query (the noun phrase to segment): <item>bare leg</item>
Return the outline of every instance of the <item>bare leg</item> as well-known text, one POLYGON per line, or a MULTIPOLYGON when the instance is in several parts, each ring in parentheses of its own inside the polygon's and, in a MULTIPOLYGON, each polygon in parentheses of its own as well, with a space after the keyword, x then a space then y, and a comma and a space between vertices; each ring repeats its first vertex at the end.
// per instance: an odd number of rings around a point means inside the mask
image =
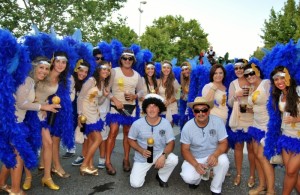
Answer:
POLYGON ((131 126, 125 125, 123 127, 123 139, 124 155, 124 159, 125 161, 129 161, 130 146, 128 140, 128 136, 129 130, 131 126))
POLYGON ((115 145, 115 141, 119 130, 119 126, 118 123, 112 123, 110 126, 110 132, 108 138, 106 142, 106 165, 111 164, 111 155, 115 145))
POLYGON ((258 158, 259 152, 259 144, 255 141, 253 139, 252 143, 253 145, 253 149, 255 157, 255 166, 256 168, 259 181, 259 185, 257 186, 258 187, 249 191, 249 194, 258 194, 259 192, 264 190, 266 186, 266 182, 264 173, 262 167, 258 158))
POLYGON ((81 166, 84 167, 91 167, 91 162, 90 164, 92 157, 93 159, 94 155, 102 140, 102 136, 101 136, 100 132, 93 131, 95 132, 91 132, 88 136, 89 142, 91 143, 88 151, 81 166))
POLYGON ((298 194, 300 194, 300 174, 298 173, 296 186, 295 187, 297 191, 298 194))
POLYGON ((298 173, 300 169, 300 154, 288 153, 284 150, 282 150, 283 160, 284 158, 285 170, 286 168, 285 173, 283 189, 283 195, 287 195, 291 194, 292 191, 295 186, 296 186, 298 177, 298 173))
POLYGON ((235 146, 234 150, 234 154, 236 170, 236 176, 234 180, 234 185, 236 185, 236 186, 240 184, 241 180, 242 160, 243 162, 243 151, 244 143, 236 143, 235 146))
POLYGON ((248 157, 250 172, 250 176, 248 180, 248 187, 253 187, 255 183, 255 158, 254 151, 252 142, 248 142, 247 145, 248 157))
POLYGON ((51 178, 51 170, 52 152, 52 146, 53 144, 49 130, 43 128, 42 131, 42 139, 43 151, 42 156, 44 164, 44 178, 46 179, 51 178))
POLYGON ((89 139, 85 139, 83 144, 82 147, 82 155, 84 158, 87 154, 89 147, 89 139))
POLYGON ((10 172, 9 168, 8 170, 7 167, 4 165, 2 165, 0 176, 0 187, 5 186, 6 184, 6 182, 9 176, 10 172))
POLYGON ((272 164, 270 164, 269 160, 267 160, 263 153, 264 151, 263 147, 264 146, 260 145, 258 147, 258 159, 263 169, 264 175, 266 179, 267 185, 267 191, 270 193, 275 193, 275 177, 274 168, 272 164))
POLYGON ((106 146, 106 140, 103 140, 99 147, 100 157, 101 158, 105 159, 103 158, 105 158, 106 146))
POLYGON ((18 193, 22 190, 20 188, 22 175, 23 165, 23 161, 20 156, 18 152, 16 151, 15 151, 17 163, 15 167, 11 169, 10 168, 12 183, 12 187, 11 191, 14 193, 18 193))
POLYGON ((24 191, 25 190, 29 190, 31 187, 32 176, 31 171, 24 166, 25 174, 25 178, 23 186, 24 191))
POLYGON ((52 156, 53 160, 54 167, 57 171, 58 170, 63 173, 65 173, 61 165, 59 157, 60 142, 60 138, 55 136, 52 136, 53 146, 53 158, 52 156))

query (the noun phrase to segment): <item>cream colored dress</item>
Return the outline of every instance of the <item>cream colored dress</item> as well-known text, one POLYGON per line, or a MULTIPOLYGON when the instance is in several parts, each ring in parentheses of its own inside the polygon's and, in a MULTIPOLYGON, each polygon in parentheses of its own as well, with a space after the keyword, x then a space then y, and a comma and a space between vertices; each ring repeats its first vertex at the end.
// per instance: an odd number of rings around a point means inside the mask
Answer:
POLYGON ((267 132, 267 123, 268 125, 269 117, 268 112, 266 107, 269 97, 270 81, 268 80, 262 80, 256 90, 251 93, 248 98, 248 104, 253 108, 254 118, 253 124, 252 126, 261 130, 267 132))
MULTIPOLYGON (((218 89, 215 91, 214 100, 214 107, 211 109, 210 114, 220 117, 224 122, 224 124, 226 124, 228 115, 228 108, 226 104, 227 100, 226 91, 222 91, 218 89)), ((211 88, 212 88, 213 84, 212 82, 205 85, 202 90, 202 96, 206 96, 211 88)))
MULTIPOLYGON (((235 130, 242 130, 245 132, 249 131, 248 130, 248 127, 252 125, 253 123, 253 113, 245 112, 247 113, 242 113, 238 111, 238 113, 234 113, 237 111, 234 109, 233 109, 231 114, 237 114, 239 117, 238 126, 233 128, 231 126, 232 131, 235 132, 237 131, 235 130)), ((233 107, 234 101, 236 101, 239 105, 241 101, 245 101, 241 98, 245 98, 246 99, 245 102, 247 103, 247 96, 245 97, 239 97, 239 99, 237 100, 234 100, 234 97, 236 91, 239 91, 243 89, 239 86, 238 79, 232 81, 229 87, 229 92, 228 105, 231 107, 233 107)), ((249 107, 248 105, 247 107, 249 107)))
MULTIPOLYGON (((167 110, 161 114, 166 115, 166 119, 171 122, 173 121, 173 120, 172 116, 176 114, 178 114, 178 108, 177 101, 176 101, 172 103, 167 106, 167 110)), ((162 82, 160 80, 159 89, 159 95, 163 97, 166 101, 166 96, 165 94, 166 88, 162 86, 162 82)), ((176 97, 177 92, 180 87, 180 86, 177 80, 175 79, 173 84, 174 88, 174 92, 173 96, 176 97)))
POLYGON ((14 96, 16 99, 16 103, 15 107, 16 109, 15 114, 17 118, 17 122, 20 123, 24 121, 27 110, 39 111, 41 106, 41 104, 37 103, 33 103, 35 99, 35 90, 34 88, 35 84, 34 80, 30 77, 27 77, 24 84, 18 87, 16 94, 14 96))
MULTIPOLYGON (((112 93, 112 95, 122 103, 125 104, 132 105, 136 105, 136 101, 127 101, 124 96, 125 92, 128 92, 132 94, 137 94, 140 98, 143 94, 142 80, 141 78, 138 72, 137 72, 133 70, 134 74, 130 77, 125 76, 122 71, 120 67, 115 67, 117 68, 112 69, 112 74, 111 74, 113 79, 111 87, 112 93)), ((115 108, 111 107, 111 109, 110 113, 113 114, 119 114, 119 113, 115 108)), ((131 116, 134 117, 136 116, 136 110, 135 108, 131 116)), ((114 105, 114 103, 112 100, 111 104, 114 105)))

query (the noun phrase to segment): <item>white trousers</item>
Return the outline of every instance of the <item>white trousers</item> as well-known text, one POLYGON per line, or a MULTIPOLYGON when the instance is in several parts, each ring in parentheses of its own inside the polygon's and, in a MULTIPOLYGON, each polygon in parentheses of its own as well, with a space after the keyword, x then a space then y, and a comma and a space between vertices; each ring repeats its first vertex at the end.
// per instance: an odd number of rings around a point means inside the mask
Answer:
MULTIPOLYGON (((148 162, 142 163, 138 162, 134 162, 130 176, 130 184, 133 188, 137 188, 142 187, 145 181, 146 174, 150 168, 154 165, 157 160, 161 155, 162 154, 158 154, 153 160, 153 163, 146 163, 148 162)), ((158 174, 161 180, 165 182, 167 182, 172 172, 178 163, 178 156, 172 153, 171 152, 168 156, 168 157, 165 162, 165 164, 163 168, 159 169, 158 174)))
MULTIPOLYGON (((210 190, 215 193, 221 193, 222 187, 222 183, 224 182, 225 176, 228 170, 229 166, 229 160, 227 156, 227 154, 223 154, 218 157, 218 162, 217 166, 213 167, 214 176, 212 181, 211 183, 210 190)), ((201 176, 195 169, 191 164, 186 161, 184 161, 182 165, 182 170, 180 174, 185 183, 190 184, 199 185, 199 184, 201 180, 201 176)), ((207 160, 208 156, 204 158, 196 159, 198 163, 200 163, 205 164, 207 160)))

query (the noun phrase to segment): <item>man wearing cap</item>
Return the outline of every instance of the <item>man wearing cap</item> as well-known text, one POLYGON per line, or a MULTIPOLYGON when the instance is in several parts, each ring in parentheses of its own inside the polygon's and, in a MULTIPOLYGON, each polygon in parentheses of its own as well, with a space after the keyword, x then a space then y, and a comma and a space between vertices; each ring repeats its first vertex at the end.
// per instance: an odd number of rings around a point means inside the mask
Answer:
POLYGON ((135 188, 141 187, 144 184, 147 171, 153 166, 158 170, 156 177, 161 187, 169 187, 167 182, 173 170, 178 163, 178 157, 172 153, 175 145, 175 139, 172 127, 169 121, 164 118, 160 117, 160 113, 166 110, 164 103, 164 99, 160 96, 156 94, 149 94, 146 95, 142 105, 143 112, 147 115, 144 117, 139 119, 133 123, 131 127, 128 135, 129 141, 130 146, 135 150, 134 162, 132 170, 130 176, 130 185, 135 188), (147 148, 147 139, 153 138, 154 142, 153 147, 153 163, 147 163, 147 158, 151 156, 151 152, 147 148))
POLYGON ((214 175, 210 188, 212 194, 221 194, 222 186, 226 174, 229 167, 229 161, 226 152, 228 144, 227 139, 227 135, 224 123, 221 119, 213 115, 210 115, 210 111, 214 105, 213 101, 209 101, 202 97, 196 97, 194 101, 187 104, 193 110, 194 118, 188 121, 182 129, 180 143, 181 141, 181 152, 184 159, 182 166, 182 170, 180 174, 184 181, 189 184, 189 187, 194 189, 198 187, 203 176, 210 168, 213 169, 214 175))

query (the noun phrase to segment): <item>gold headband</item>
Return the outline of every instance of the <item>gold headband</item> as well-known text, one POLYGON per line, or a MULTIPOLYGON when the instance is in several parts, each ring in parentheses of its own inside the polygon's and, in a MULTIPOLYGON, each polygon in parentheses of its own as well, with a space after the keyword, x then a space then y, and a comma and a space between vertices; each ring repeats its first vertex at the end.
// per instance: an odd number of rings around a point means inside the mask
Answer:
POLYGON ((260 71, 259 71, 254 63, 253 64, 252 62, 251 67, 255 73, 256 76, 259 77, 260 77, 260 71))
POLYGON ((88 70, 88 67, 80 64, 84 63, 83 62, 83 59, 79 59, 81 60, 78 60, 75 67, 74 72, 78 72, 79 68, 85 69, 88 70))
POLYGON ((285 74, 285 82, 286 86, 290 86, 290 80, 291 78, 289 73, 287 69, 285 67, 283 71, 285 74))

